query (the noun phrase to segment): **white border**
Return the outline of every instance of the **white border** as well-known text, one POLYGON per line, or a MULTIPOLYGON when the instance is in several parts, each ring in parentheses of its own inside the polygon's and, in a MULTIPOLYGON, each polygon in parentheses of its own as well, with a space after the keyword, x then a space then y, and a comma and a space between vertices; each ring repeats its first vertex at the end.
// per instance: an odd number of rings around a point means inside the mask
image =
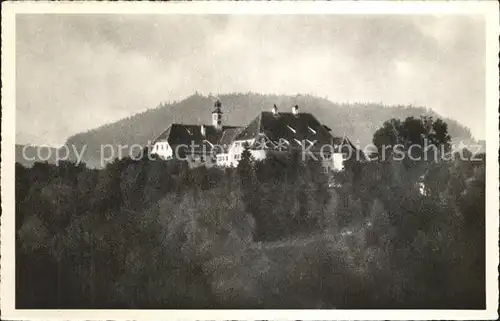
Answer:
POLYGON ((499 187, 498 148, 499 144, 498 125, 498 45, 499 26, 498 5, 496 1, 398 2, 381 1, 333 2, 218 2, 166 3, 134 2, 2 2, 2 106, 1 183, 2 208, 1 243, 1 307, 2 319, 18 320, 67 319, 93 320, 98 319, 213 319, 225 320, 276 319, 328 320, 336 319, 353 320, 419 320, 430 319, 437 320, 498 319, 498 265, 499 187), (486 121, 487 161, 486 221, 487 259, 486 266, 487 310, 214 310, 37 310, 16 310, 14 304, 15 279, 14 274, 14 192, 15 92, 15 13, 106 13, 129 14, 316 14, 477 14, 486 17, 487 45, 486 69, 487 99, 486 121))

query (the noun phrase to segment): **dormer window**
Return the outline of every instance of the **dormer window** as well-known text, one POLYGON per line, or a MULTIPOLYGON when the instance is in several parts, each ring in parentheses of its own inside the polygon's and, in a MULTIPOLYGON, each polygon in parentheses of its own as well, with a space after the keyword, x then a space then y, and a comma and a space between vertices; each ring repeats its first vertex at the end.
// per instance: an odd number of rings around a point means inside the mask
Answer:
POLYGON ((286 126, 294 133, 296 133, 296 130, 290 126, 288 125, 286 126))
POLYGON ((308 139, 306 139, 307 141, 310 145, 314 145, 314 142, 308 139))
POLYGON ((203 142, 208 144, 209 145, 211 146, 209 147, 214 147, 214 146, 210 141, 206 140, 203 141, 203 142))
POLYGON ((191 134, 192 136, 192 133, 187 127, 186 130, 190 136, 191 134))
POLYGON ((309 131, 313 133, 314 134, 316 134, 316 131, 310 127, 308 126, 309 131))

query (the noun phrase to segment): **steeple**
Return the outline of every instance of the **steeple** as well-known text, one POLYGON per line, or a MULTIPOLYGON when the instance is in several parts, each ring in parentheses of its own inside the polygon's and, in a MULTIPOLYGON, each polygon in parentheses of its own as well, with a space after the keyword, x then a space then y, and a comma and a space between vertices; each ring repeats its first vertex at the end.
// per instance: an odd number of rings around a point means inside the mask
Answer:
POLYGON ((222 128, 222 117, 221 104, 219 100, 215 100, 217 101, 214 104, 214 109, 212 112, 212 124, 216 129, 221 130, 222 128))

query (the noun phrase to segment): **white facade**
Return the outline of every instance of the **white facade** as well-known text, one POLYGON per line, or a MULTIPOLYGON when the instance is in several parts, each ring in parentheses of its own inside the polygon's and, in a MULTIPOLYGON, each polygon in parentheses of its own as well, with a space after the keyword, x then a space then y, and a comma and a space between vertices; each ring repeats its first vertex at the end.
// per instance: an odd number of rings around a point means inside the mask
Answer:
MULTIPOLYGON (((227 153, 223 153, 217 154, 216 161, 217 165, 221 167, 237 167, 244 149, 245 143, 248 143, 249 145, 254 142, 254 139, 250 140, 242 141, 234 141, 229 148, 227 153)), ((341 153, 334 153, 330 158, 324 159, 323 158, 322 163, 326 170, 341 171, 344 169, 344 155, 341 153)), ((272 150, 257 149, 259 150, 250 150, 251 155, 254 160, 259 161, 266 159, 268 153, 272 153, 272 150)))
POLYGON ((322 157, 321 160, 322 165, 326 172, 334 171, 335 172, 342 171, 344 168, 344 154, 342 153, 337 152, 327 156, 319 156, 317 157, 322 157))
POLYGON ((340 171, 344 169, 344 155, 341 153, 334 153, 332 156, 332 165, 333 170, 340 171))
MULTIPOLYGON (((240 149, 236 148, 228 153, 222 153, 217 155, 217 165, 223 167, 237 167, 241 159, 241 155, 244 149, 238 150, 240 149)), ((266 150, 250 150, 250 153, 253 159, 253 160, 260 161, 264 160, 266 157, 266 150)))
POLYGON ((266 157, 266 151, 264 150, 250 150, 250 152, 254 160, 259 161, 261 161, 265 159, 266 157))
MULTIPOLYGON (((238 140, 233 142, 230 146, 227 153, 222 153, 217 155, 217 165, 224 167, 237 167, 241 158, 241 155, 245 148, 245 144, 250 145, 254 143, 255 139, 251 139, 249 140, 238 140)), ((250 150, 251 155, 255 161, 260 161, 266 158, 266 150, 250 150)))
POLYGON ((173 156, 173 151, 168 142, 166 141, 159 141, 154 144, 152 151, 151 152, 151 153, 159 156, 164 159, 171 159, 173 156))
MULTIPOLYGON (((243 140, 233 141, 229 147, 226 153, 222 153, 217 155, 217 165, 224 167, 236 167, 241 159, 241 155, 244 149, 245 143, 250 144, 254 143, 254 139, 249 140, 243 140)), ((256 152, 261 152, 252 150, 250 152, 255 159, 263 159, 261 153, 254 153, 256 152)))
POLYGON ((231 160, 230 162, 230 157, 228 153, 221 153, 216 155, 216 164, 221 167, 229 167, 233 166, 231 160))

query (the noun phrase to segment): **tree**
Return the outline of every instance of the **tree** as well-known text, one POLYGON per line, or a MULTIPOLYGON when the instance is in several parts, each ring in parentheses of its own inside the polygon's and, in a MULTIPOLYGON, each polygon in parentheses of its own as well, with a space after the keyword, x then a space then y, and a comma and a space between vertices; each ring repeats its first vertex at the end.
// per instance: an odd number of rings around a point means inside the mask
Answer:
POLYGON ((254 161, 248 143, 245 142, 243 146, 244 148, 241 154, 241 158, 238 164, 237 169, 243 188, 247 188, 252 184, 254 176, 253 161, 254 161))
POLYGON ((429 116, 423 116, 418 119, 413 117, 408 117, 403 121, 396 119, 391 119, 385 122, 382 127, 375 132, 373 138, 373 144, 377 147, 379 155, 392 156, 397 152, 399 157, 404 155, 415 159, 423 158, 428 159, 430 158, 435 159, 442 156, 442 152, 449 152, 451 139, 447 130, 447 124, 440 119, 435 120, 429 116))
MULTIPOLYGON (((185 163, 124 159, 111 163, 103 170, 91 170, 64 162, 60 167, 41 163, 29 169, 16 165, 16 303, 18 308, 188 308, 270 306, 288 308, 295 305, 307 308, 319 303, 337 307, 390 307, 396 299, 402 308, 419 308, 433 304, 437 308, 484 308, 485 259, 485 163, 464 159, 420 162, 426 166, 415 166, 396 160, 347 164, 344 171, 336 175, 340 186, 330 187, 321 165, 312 161, 305 162, 291 154, 286 157, 272 157, 260 162, 254 162, 247 144, 238 168, 221 171, 214 168, 189 169, 185 163), (425 181, 429 194, 421 196, 416 183, 425 172, 425 181), (339 233, 337 226, 346 227, 346 233, 339 233)), ((397 122, 401 135, 381 129, 374 141, 403 142, 404 147, 420 139, 415 133, 428 133, 431 141, 446 144, 445 126, 437 121, 411 119, 397 122)))

